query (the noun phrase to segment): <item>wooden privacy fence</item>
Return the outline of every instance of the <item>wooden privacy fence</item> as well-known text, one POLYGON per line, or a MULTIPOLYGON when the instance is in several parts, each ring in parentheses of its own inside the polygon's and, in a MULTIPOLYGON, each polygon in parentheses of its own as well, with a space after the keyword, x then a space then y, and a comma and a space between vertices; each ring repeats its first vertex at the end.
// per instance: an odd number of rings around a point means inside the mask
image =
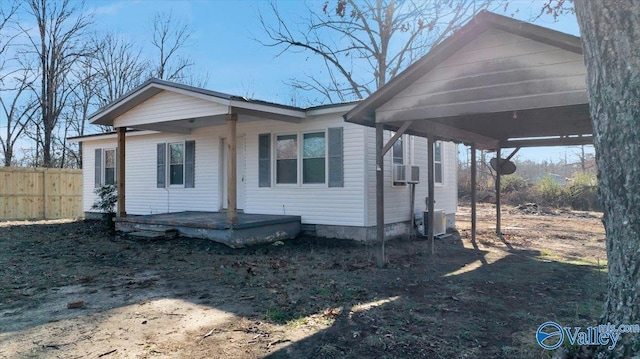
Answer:
POLYGON ((83 213, 82 208, 82 171, 73 169, 35 168, 22 168, 6 167, 0 169, 0 220, 51 219, 81 217, 83 213))

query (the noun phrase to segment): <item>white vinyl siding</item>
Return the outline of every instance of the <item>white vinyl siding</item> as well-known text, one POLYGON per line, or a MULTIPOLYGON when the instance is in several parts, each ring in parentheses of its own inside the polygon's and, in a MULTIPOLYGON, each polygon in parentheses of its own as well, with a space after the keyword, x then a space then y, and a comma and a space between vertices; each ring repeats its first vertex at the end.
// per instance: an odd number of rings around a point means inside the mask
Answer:
POLYGON ((114 127, 123 127, 148 124, 158 122, 179 120, 189 118, 195 118, 216 115, 222 115, 227 113, 228 107, 213 102, 190 96, 178 93, 166 91, 162 91, 141 104, 118 117, 114 122, 114 127))
MULTIPOLYGON (((442 142, 442 151, 443 184, 435 186, 435 209, 444 209, 447 214, 455 214, 457 207, 457 167, 456 144, 449 142, 442 142)), ((409 186, 392 186, 392 155, 391 151, 385 155, 384 162, 385 220, 387 224, 410 220, 410 211, 409 207, 410 195, 409 186)), ((412 163, 405 161, 406 165, 420 166, 420 182, 416 186, 415 211, 424 211, 426 207, 426 199, 428 195, 427 171, 428 167, 427 151, 429 146, 426 138, 415 136, 408 136, 409 141, 405 141, 408 145, 410 153, 405 153, 406 159, 411 159, 412 163)), ((367 179, 366 183, 367 191, 367 226, 374 226, 376 221, 375 140, 375 129, 367 127, 364 141, 369 155, 367 159, 367 179)), ((393 134, 389 131, 385 131, 383 137, 386 144, 393 134)))
MULTIPOLYGON (((191 135, 168 134, 149 134, 141 135, 133 133, 127 133, 126 160, 126 208, 128 214, 147 214, 173 212, 190 210, 201 211, 219 211, 218 182, 219 178, 217 170, 219 164, 218 149, 218 137, 220 129, 211 127, 194 130, 191 135), (195 188, 172 187, 162 188, 157 188, 157 144, 162 143, 184 142, 186 140, 197 140, 197 149, 195 165, 195 188)), ((94 173, 87 168, 83 172, 83 207, 85 211, 91 211, 90 207, 96 199, 93 193, 94 173)), ((84 161, 90 161, 93 165, 95 148, 114 148, 116 144, 116 138, 106 140, 91 140, 83 142, 83 151, 84 161)))
MULTIPOLYGON (((365 217, 363 142, 365 127, 342 122, 341 113, 315 117, 298 124, 274 121, 238 123, 237 134, 245 138, 245 213, 301 215, 302 223, 351 226, 364 226, 365 217), (343 187, 328 187, 326 180, 324 185, 306 185, 259 187, 258 182, 259 159, 258 154, 259 135, 268 132, 275 138, 275 134, 295 133, 300 134, 321 132, 326 134, 327 128, 343 127, 343 187)), ((150 214, 190 210, 201 211, 219 211, 221 206, 220 174, 218 170, 221 166, 220 142, 226 133, 226 125, 196 129, 189 135, 163 133, 139 135, 127 134, 126 193, 128 214, 150 214), (196 188, 179 188, 175 187, 157 188, 157 144, 162 143, 181 143, 187 140, 195 140, 197 145, 195 166, 196 188)), ((84 163, 94 163, 94 148, 116 147, 116 139, 100 140, 89 139, 83 143, 84 163)), ((84 210, 88 212, 96 196, 92 193, 94 177, 92 170, 89 166, 84 172, 84 210)))
MULTIPOLYGON (((268 120, 246 122, 238 121, 237 136, 244 138, 245 146, 237 151, 244 151, 244 198, 244 212, 251 213, 300 215, 304 224, 318 224, 344 226, 375 226, 375 129, 344 122, 341 113, 320 114, 296 123, 268 120), (275 180, 276 154, 275 143, 277 135, 295 134, 297 138, 297 183, 293 185, 278 185, 275 180), (324 133, 324 184, 303 184, 304 134, 324 133), (263 139, 269 135, 271 157, 262 159, 262 163, 270 163, 271 186, 259 187, 259 141, 261 134, 263 139), (331 147, 329 141, 331 133, 341 135, 335 142, 341 145, 342 151, 335 154, 337 162, 343 170, 338 177, 339 186, 332 187, 328 179, 330 175, 328 165, 331 161, 331 147)), ((186 211, 219 211, 222 207, 221 171, 222 167, 222 140, 226 135, 226 125, 197 128, 187 135, 166 133, 131 132, 127 134, 126 173, 126 211, 130 214, 147 214, 186 211), (158 159, 158 144, 186 143, 195 140, 195 188, 171 187, 167 176, 166 187, 157 188, 158 159)), ((385 210, 387 223, 409 220, 409 186, 391 187, 391 156, 390 152, 385 158, 385 210)), ((444 142, 443 147, 444 185, 436 188, 436 208, 445 208, 448 213, 454 213, 456 204, 455 169, 455 145, 444 142)), ((403 157, 406 164, 413 162, 421 167, 421 182, 417 187, 416 208, 423 209, 426 195, 426 138, 405 136, 403 157)), ((116 148, 116 138, 112 136, 107 139, 89 138, 83 141, 84 164, 94 165, 95 148, 116 148)), ((89 212, 94 200, 94 168, 87 167, 84 172, 84 209, 89 212)), ((154 112, 155 110, 137 109, 143 112, 154 112)), ((165 157, 164 165, 169 166, 169 159, 165 157)), ((322 157, 314 155, 307 158, 318 159, 322 157)), ((138 107, 147 107, 146 101, 138 107)), ((388 132, 384 140, 390 140, 388 132)))

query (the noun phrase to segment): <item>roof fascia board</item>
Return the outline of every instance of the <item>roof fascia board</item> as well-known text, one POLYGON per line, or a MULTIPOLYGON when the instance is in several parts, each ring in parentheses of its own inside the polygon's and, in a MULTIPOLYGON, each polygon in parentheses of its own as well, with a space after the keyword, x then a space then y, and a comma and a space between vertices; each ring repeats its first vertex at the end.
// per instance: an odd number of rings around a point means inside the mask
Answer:
MULTIPOLYGON (((71 137, 67 138, 68 141, 73 143, 97 141, 109 139, 117 139, 117 133, 111 132, 110 133, 100 134, 96 134, 81 136, 71 137)), ((126 137, 132 137, 139 136, 157 134, 161 132, 149 130, 141 130, 139 131, 126 131, 126 137)))
POLYGON ((356 106, 354 102, 349 104, 342 104, 334 106, 330 106, 321 108, 313 108, 305 111, 308 117, 325 115, 338 113, 341 114, 345 114, 356 106))
POLYGON ((286 116, 298 119, 306 118, 304 111, 300 110, 296 110, 269 105, 264 104, 254 103, 247 101, 236 100, 232 99, 229 103, 231 113, 236 109, 243 109, 256 111, 264 113, 270 113, 278 115, 286 116))

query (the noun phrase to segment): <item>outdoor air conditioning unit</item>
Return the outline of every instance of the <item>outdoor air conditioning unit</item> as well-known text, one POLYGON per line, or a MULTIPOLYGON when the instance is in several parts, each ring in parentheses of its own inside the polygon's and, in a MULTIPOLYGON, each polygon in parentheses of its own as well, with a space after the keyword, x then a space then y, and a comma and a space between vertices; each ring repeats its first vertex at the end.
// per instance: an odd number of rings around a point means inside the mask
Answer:
POLYGON ((403 165, 394 165, 393 168, 393 182, 400 183, 405 183, 407 182, 406 169, 407 166, 403 165))
MULTIPOLYGON (((446 215, 444 210, 435 210, 434 213, 435 214, 434 219, 434 236, 441 235, 446 233, 446 215)), ((424 231, 424 235, 427 235, 428 231, 428 226, 430 225, 429 220, 429 212, 424 210, 423 215, 424 231)))
POLYGON ((416 184, 420 182, 420 178, 419 173, 420 167, 418 166, 407 166, 407 170, 410 172, 406 174, 407 182, 410 183, 416 183, 416 184))

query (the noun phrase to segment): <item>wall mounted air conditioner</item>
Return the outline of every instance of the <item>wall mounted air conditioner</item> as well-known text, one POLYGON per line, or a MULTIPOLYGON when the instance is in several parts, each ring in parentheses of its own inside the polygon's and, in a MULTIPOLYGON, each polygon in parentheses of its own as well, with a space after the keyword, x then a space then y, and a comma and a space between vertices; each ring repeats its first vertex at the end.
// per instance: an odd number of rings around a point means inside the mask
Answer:
MULTIPOLYGON (((441 235, 446 233, 446 215, 444 210, 435 210, 434 213, 435 214, 434 219, 434 236, 441 235)), ((430 225, 429 220, 429 212, 424 210, 423 215, 424 231, 424 235, 428 235, 428 226, 430 225)))
POLYGON ((393 182, 400 183, 405 183, 407 182, 406 169, 407 166, 403 165, 394 165, 393 168, 393 182))

